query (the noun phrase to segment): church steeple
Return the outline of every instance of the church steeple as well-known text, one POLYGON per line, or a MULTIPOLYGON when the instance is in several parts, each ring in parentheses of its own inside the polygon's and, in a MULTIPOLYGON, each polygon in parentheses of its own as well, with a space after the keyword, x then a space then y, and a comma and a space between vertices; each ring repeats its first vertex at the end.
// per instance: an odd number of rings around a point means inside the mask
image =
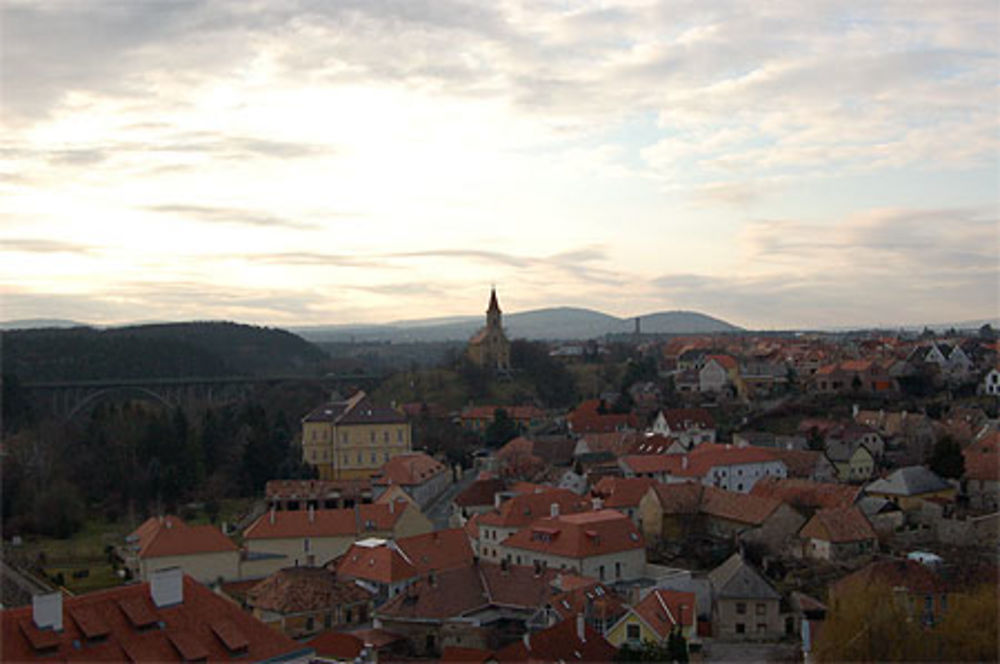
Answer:
POLYGON ((498 300, 496 294, 495 287, 492 287, 490 299, 487 311, 487 328, 496 329, 501 328, 501 311, 498 304, 498 300))

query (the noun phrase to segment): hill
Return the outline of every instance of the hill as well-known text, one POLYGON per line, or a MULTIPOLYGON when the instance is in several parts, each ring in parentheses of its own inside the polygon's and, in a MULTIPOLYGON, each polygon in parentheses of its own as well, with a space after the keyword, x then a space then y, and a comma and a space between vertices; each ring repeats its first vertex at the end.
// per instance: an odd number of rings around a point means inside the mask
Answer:
POLYGON ((4 373, 16 374, 21 381, 80 380, 127 378, 170 378, 194 376, 316 374, 325 368, 330 357, 314 345, 287 331, 225 322, 190 322, 122 327, 98 330, 91 328, 12 330, 3 333, 2 362, 4 373))
MULTIPOLYGON (((317 342, 370 341, 411 342, 444 341, 465 341, 483 324, 483 317, 450 317, 446 318, 399 321, 383 325, 344 325, 289 328, 304 338, 317 342)), ((539 340, 561 340, 588 339, 611 334, 626 334, 634 331, 634 318, 620 318, 585 308, 559 307, 508 314, 504 315, 504 326, 509 337, 539 340)), ((641 332, 653 334, 677 334, 727 332, 737 332, 741 329, 726 322, 697 312, 673 311, 647 314, 640 317, 641 332)))

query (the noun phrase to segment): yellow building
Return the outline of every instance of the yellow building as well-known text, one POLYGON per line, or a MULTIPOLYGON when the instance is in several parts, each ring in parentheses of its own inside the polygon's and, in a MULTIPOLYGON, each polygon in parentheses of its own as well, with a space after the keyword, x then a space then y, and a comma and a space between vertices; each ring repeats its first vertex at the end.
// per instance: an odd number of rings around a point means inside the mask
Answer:
POLYGON ((685 638, 688 644, 698 641, 696 626, 696 598, 694 593, 660 589, 654 589, 607 630, 605 638, 618 649, 625 645, 638 649, 648 642, 664 646, 668 641, 671 632, 679 633, 685 638))
POLYGON ((471 361, 479 367, 501 371, 508 371, 510 367, 510 343, 505 334, 502 325, 502 314, 498 304, 495 289, 491 289, 491 294, 487 314, 486 325, 470 339, 468 346, 467 353, 471 361))
POLYGON ((404 415, 392 409, 373 405, 364 392, 360 391, 347 400, 331 402, 318 407, 303 418, 302 448, 304 462, 318 468, 319 478, 324 480, 368 478, 375 473, 393 456, 411 451, 411 427, 404 415))

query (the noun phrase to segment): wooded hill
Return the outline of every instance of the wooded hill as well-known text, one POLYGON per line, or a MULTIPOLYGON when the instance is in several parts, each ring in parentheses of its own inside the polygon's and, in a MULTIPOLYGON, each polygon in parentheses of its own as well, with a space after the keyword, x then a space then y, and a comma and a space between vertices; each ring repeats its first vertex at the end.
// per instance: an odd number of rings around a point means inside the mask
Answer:
POLYGON ((141 378, 172 378, 202 376, 314 375, 325 371, 330 357, 316 346, 287 331, 225 322, 192 322, 133 326, 98 330, 91 328, 10 330, 2 334, 2 365, 4 373, 16 375, 22 382, 63 380, 87 380, 141 378))

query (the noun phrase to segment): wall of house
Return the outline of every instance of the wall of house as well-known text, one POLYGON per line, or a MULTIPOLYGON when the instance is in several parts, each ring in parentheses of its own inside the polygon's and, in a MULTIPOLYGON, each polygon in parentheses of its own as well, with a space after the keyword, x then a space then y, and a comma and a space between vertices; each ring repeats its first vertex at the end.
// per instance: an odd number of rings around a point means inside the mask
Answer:
POLYGON ((703 392, 719 392, 726 386, 729 381, 729 376, 727 371, 716 362, 710 361, 702 367, 699 373, 699 389, 703 392))
POLYGON ((747 532, 741 537, 744 541, 762 544, 773 552, 780 553, 788 551, 790 544, 794 541, 794 537, 805 523, 806 519, 793 508, 786 504, 781 504, 760 526, 747 532))
POLYGON ((644 547, 604 555, 581 558, 574 558, 543 553, 522 549, 500 546, 502 555, 513 564, 528 565, 541 564, 546 568, 575 570, 582 575, 609 582, 641 578, 644 574, 646 560, 644 547), (620 573, 616 575, 616 562, 620 567, 620 573))
MULTIPOLYGON (((412 506, 407 506, 402 514, 397 521, 392 532, 384 536, 395 539, 428 533, 434 531, 434 525, 421 511, 412 506)), ((365 537, 383 537, 383 535, 373 534, 365 534, 365 537)))
MULTIPOLYGON (((245 545, 248 552, 274 554, 284 556, 284 559, 277 560, 270 565, 277 565, 276 569, 292 566, 320 566, 345 552, 355 540, 354 534, 344 536, 313 538, 296 537, 292 538, 254 538, 245 540, 245 545)), ((393 537, 390 532, 376 531, 370 533, 366 533, 365 537, 393 537)), ((262 562, 262 567, 268 566, 262 562)))
POLYGON ((741 640, 768 640, 781 637, 784 629, 780 614, 778 600, 733 599, 716 599, 713 617, 713 635, 717 637, 741 640), (744 632, 740 633, 736 630, 739 624, 744 625, 744 632), (741 602, 745 607, 745 613, 738 613, 741 602), (763 605, 763 613, 758 613, 758 605, 763 605), (763 630, 758 629, 758 624, 763 624, 763 630))
POLYGON ((660 641, 659 635, 647 626, 634 612, 630 611, 620 620, 605 634, 605 638, 613 645, 617 648, 626 643, 634 647, 641 646, 642 642, 649 641, 656 642, 660 641), (628 626, 638 626, 639 630, 639 635, 637 639, 628 639, 628 626))
POLYGON ((713 467, 702 479, 703 484, 741 493, 749 493, 756 482, 763 477, 776 477, 783 478, 787 477, 787 469, 783 461, 767 461, 761 462, 713 467))
POLYGON ((330 422, 304 422, 303 427, 303 461, 318 468, 320 479, 350 479, 371 477, 389 458, 410 451, 411 439, 410 423, 405 422, 381 424, 357 424, 338 426, 330 422))
POLYGON ((166 556, 139 559, 139 576, 144 581, 148 581, 153 571, 176 566, 181 568, 184 572, 204 584, 214 583, 221 577, 224 581, 234 580, 240 578, 240 553, 236 551, 226 551, 176 556, 166 556))

